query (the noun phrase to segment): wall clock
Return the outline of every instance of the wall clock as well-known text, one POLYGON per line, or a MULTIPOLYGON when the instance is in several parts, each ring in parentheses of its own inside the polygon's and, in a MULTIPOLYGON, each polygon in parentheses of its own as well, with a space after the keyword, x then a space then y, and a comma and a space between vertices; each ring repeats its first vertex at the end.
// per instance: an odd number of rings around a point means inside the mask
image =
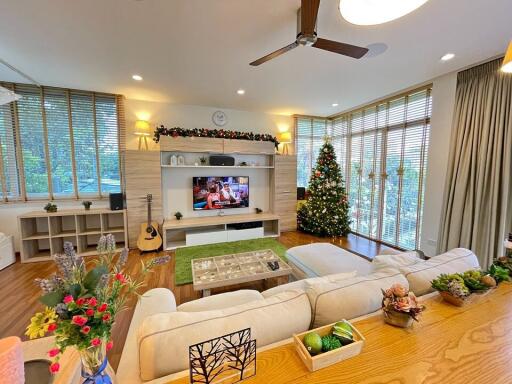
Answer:
POLYGON ((212 116, 212 120, 214 124, 221 127, 227 124, 227 116, 224 112, 219 110, 220 111, 215 111, 212 116))

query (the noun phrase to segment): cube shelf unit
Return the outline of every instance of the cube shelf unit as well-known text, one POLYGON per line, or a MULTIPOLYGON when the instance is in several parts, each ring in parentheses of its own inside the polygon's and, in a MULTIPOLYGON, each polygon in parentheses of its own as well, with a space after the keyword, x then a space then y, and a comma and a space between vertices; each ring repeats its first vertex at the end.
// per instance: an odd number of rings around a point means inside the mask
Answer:
POLYGON ((88 210, 62 210, 54 213, 38 212, 32 212, 18 216, 18 223, 21 240, 20 254, 22 262, 34 262, 50 260, 52 255, 63 252, 63 244, 67 241, 71 242, 79 255, 86 256, 97 254, 96 249, 100 235, 111 233, 115 236, 118 250, 127 246, 127 225, 126 210, 113 211, 108 209, 99 208, 88 210))

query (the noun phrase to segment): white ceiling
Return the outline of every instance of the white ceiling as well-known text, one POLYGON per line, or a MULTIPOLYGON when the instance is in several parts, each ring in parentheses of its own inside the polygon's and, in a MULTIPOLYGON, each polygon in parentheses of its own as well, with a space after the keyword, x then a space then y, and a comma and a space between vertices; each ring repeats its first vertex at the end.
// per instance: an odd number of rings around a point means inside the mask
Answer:
MULTIPOLYGON (((357 60, 312 48, 301 47, 258 67, 249 67, 249 62, 292 42, 296 32, 296 11, 300 4, 299 0, 13 0, 0 2, 0 57, 31 76, 42 84, 125 94, 128 98, 210 106, 284 114, 298 113, 320 115, 329 115, 429 80, 435 77, 503 53, 512 35, 512 0, 431 0, 417 11, 398 20, 380 26, 362 27, 351 25, 342 19, 337 8, 338 0, 321 0, 318 20, 318 35, 326 38, 364 46, 375 43, 386 43, 388 50, 379 56, 357 60), (438 59, 446 52, 456 53, 456 59, 442 64, 438 59), (130 79, 133 73, 141 74, 145 80, 139 83, 130 79), (244 97, 236 94, 238 87, 246 90, 244 97)), ((0 80, 23 81, 17 75, 0 65, 0 80)))

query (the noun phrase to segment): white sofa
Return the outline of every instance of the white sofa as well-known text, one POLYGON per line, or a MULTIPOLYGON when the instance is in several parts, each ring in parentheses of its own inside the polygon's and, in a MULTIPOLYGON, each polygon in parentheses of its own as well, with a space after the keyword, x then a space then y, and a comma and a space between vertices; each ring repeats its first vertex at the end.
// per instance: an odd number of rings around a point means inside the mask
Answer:
POLYGON ((170 290, 161 288, 153 289, 144 294, 136 307, 117 372, 118 382, 130 384, 148 383, 152 384, 165 383, 178 377, 188 375, 188 346, 241 329, 250 327, 253 336, 257 341, 259 351, 287 342, 293 334, 345 318, 352 319, 377 311, 381 302, 381 289, 386 289, 394 283, 401 283, 422 294, 431 292, 430 281, 441 273, 461 272, 479 267, 476 256, 469 250, 456 249, 426 261, 410 255, 399 254, 379 258, 372 273, 363 276, 350 272, 327 275, 289 283, 261 293, 250 290, 242 290, 204 298, 176 307, 175 297, 170 290))

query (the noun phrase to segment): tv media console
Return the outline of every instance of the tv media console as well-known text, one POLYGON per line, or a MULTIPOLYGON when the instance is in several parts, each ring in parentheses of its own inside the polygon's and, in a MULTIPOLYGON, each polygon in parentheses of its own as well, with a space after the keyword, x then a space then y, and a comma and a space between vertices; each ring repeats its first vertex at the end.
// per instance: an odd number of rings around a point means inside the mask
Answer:
POLYGON ((164 249, 169 250, 175 249, 180 247, 252 239, 270 237, 278 237, 280 234, 280 219, 278 215, 270 213, 262 213, 258 214, 239 214, 220 216, 199 217, 187 218, 179 220, 173 219, 166 219, 162 227, 164 249), (232 226, 235 224, 254 223, 254 225, 248 225, 232 226))

